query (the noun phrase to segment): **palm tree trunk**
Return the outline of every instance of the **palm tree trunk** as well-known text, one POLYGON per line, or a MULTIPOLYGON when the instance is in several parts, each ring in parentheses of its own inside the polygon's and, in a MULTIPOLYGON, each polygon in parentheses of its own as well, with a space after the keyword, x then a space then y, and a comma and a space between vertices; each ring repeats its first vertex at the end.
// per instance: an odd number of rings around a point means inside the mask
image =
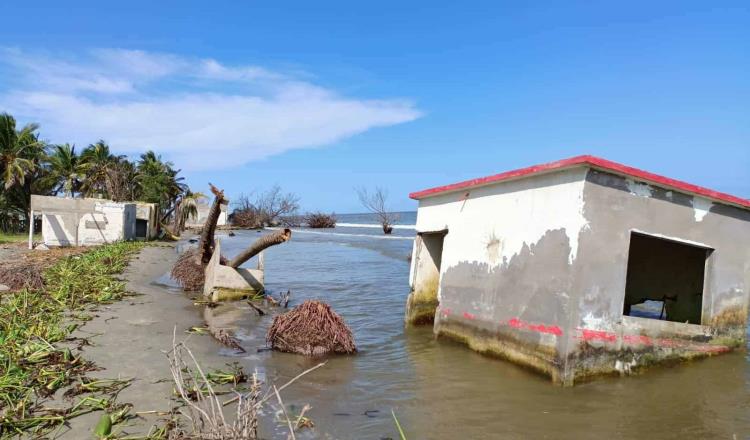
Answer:
POLYGON ((286 242, 291 238, 292 232, 290 229, 284 229, 266 235, 258 239, 249 247, 239 254, 226 265, 235 269, 268 247, 286 242))
POLYGON ((214 236, 216 228, 221 211, 221 205, 227 203, 223 191, 209 184, 212 191, 215 197, 208 214, 202 229, 201 236, 198 248, 202 264, 208 264, 211 258, 215 245, 214 236))

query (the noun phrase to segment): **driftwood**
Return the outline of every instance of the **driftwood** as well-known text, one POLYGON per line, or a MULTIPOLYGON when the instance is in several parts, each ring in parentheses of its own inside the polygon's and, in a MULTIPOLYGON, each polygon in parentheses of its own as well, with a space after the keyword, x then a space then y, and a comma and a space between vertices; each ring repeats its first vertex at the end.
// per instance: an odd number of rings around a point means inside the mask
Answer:
POLYGON ((228 266, 236 269, 244 263, 268 247, 286 242, 291 238, 292 232, 290 229, 283 229, 263 236, 254 242, 253 244, 227 263, 228 266))
POLYGON ((210 261, 215 245, 215 241, 214 236, 219 217, 221 213, 221 205, 225 205, 229 202, 224 196, 223 190, 220 190, 209 183, 211 191, 215 197, 208 214, 202 229, 198 248, 199 250, 201 264, 206 265, 210 261))
POLYGON ((318 356, 333 353, 356 353, 356 348, 352 333, 342 318, 331 309, 329 305, 318 301, 306 301, 289 312, 275 317, 272 325, 267 334, 267 341, 273 349, 281 351, 302 354, 308 356, 318 356))

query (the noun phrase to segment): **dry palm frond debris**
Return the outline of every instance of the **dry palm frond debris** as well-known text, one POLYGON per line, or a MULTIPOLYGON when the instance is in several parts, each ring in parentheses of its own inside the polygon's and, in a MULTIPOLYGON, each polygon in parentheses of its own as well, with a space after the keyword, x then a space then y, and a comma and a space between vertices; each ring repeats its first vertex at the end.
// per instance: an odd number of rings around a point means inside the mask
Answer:
POLYGON ((203 286, 205 278, 205 268, 200 261, 198 249, 192 248, 185 251, 179 256, 170 273, 171 278, 179 284, 184 290, 191 291, 199 290, 203 286))
POLYGON ((332 353, 347 354, 356 353, 356 347, 351 330, 340 316, 333 311, 329 305, 319 301, 308 300, 286 313, 275 317, 267 335, 267 341, 273 349, 281 351, 302 354, 308 356, 318 356, 332 353))
MULTIPOLYGON (((167 354, 176 391, 184 406, 179 412, 190 422, 190 427, 170 425, 168 439, 194 440, 251 440, 258 439, 258 418, 264 407, 271 398, 276 398, 281 406, 285 407, 279 393, 301 377, 326 364, 321 363, 303 372, 280 387, 272 386, 264 391, 257 374, 253 374, 249 381, 249 389, 245 392, 234 391, 236 397, 226 402, 222 403, 214 386, 217 382, 211 378, 211 373, 205 373, 189 348, 175 340, 172 349, 167 354), (236 412, 233 416, 223 410, 225 406, 237 402, 236 412), (201 390, 198 394, 193 390, 201 390)), ((304 412, 295 423, 289 417, 285 422, 290 429, 289 438, 294 439, 296 430, 304 426, 299 419, 303 418, 304 412)))
POLYGON ((17 291, 26 288, 33 290, 43 290, 45 285, 43 274, 43 270, 38 265, 32 264, 9 264, 11 265, 0 266, 0 283, 6 286, 13 291, 17 291))

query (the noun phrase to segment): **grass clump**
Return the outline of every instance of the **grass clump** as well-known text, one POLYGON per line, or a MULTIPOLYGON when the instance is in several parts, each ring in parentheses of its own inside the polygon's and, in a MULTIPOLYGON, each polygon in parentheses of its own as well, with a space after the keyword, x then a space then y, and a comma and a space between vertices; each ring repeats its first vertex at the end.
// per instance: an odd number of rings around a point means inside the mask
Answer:
POLYGON ((128 383, 96 383, 87 378, 86 373, 95 369, 94 365, 75 354, 69 349, 54 344, 64 341, 76 327, 75 316, 88 306, 116 301, 126 295, 125 284, 113 276, 123 271, 131 255, 144 245, 138 243, 121 242, 92 249, 86 253, 65 258, 48 268, 43 274, 45 289, 36 289, 27 287, 15 293, 2 296, 0 300, 0 439, 25 434, 40 436, 69 419, 86 412, 113 407, 110 402, 106 405, 90 405, 92 398, 88 397, 65 409, 47 409, 43 403, 60 388, 77 383, 82 392, 114 393, 128 383))

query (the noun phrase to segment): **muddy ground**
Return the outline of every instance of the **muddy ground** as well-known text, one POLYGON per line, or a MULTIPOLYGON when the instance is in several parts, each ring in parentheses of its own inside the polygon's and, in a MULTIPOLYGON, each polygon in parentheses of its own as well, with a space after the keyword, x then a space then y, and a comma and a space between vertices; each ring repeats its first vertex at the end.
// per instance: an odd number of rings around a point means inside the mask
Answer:
MULTIPOLYGON (((134 378, 133 383, 119 394, 118 403, 133 403, 131 414, 150 411, 167 412, 174 404, 171 399, 173 388, 169 367, 164 352, 171 348, 175 329, 178 340, 189 338, 188 345, 205 368, 224 368, 227 360, 217 355, 218 345, 210 336, 189 335, 184 332, 191 327, 204 325, 190 298, 196 294, 173 293, 151 283, 156 279, 169 271, 177 256, 174 245, 158 244, 144 248, 133 260, 122 276, 127 282, 127 289, 138 294, 112 305, 99 307, 94 313, 95 317, 72 335, 90 338, 92 345, 83 347, 83 357, 96 363, 103 370, 91 373, 90 377, 105 378, 134 378)), ((93 430, 101 415, 100 411, 70 420, 70 426, 59 431, 53 438, 72 439, 82 439, 93 438, 93 430)), ((133 435, 145 435, 151 426, 160 421, 161 417, 155 414, 141 414, 138 418, 118 427, 122 432, 133 435)))

